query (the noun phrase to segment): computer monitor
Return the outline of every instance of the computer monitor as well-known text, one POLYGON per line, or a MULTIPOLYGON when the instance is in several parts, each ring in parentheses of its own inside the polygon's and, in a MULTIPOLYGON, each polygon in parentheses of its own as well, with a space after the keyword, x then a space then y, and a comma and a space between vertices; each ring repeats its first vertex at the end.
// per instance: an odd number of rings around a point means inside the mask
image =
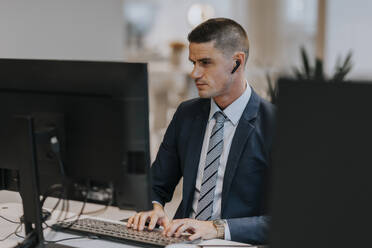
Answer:
MULTIPOLYGON (((115 205, 121 208, 143 210, 151 208, 149 169, 150 165, 148 112, 147 65, 142 63, 104 62, 0 59, 0 184, 2 189, 20 191, 23 202, 33 203, 31 188, 25 185, 32 185, 32 175, 35 174, 36 182, 39 186, 39 194, 44 194, 52 185, 64 182, 68 199, 115 205), (49 140, 53 137, 57 138, 57 153, 49 140), (34 173, 33 164, 37 165, 38 173, 34 173)), ((29 218, 30 222, 35 222, 34 207, 24 208, 25 218, 29 218)))
POLYGON ((350 82, 344 83, 306 82, 281 79, 279 83, 278 118, 276 144, 273 154, 273 163, 271 179, 271 188, 270 213, 272 217, 270 248, 325 247, 370 247, 371 242, 370 237, 371 232, 370 223, 372 219, 372 159, 371 152, 372 130, 372 87, 371 82, 350 82))

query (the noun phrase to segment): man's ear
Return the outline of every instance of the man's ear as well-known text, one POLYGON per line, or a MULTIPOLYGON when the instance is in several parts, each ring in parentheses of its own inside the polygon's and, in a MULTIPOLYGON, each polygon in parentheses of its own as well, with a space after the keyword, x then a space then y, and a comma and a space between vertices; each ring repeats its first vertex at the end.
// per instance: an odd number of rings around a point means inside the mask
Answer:
POLYGON ((233 59, 235 60, 235 64, 231 72, 232 75, 239 67, 240 66, 243 64, 244 66, 245 57, 245 53, 243 52, 236 52, 235 54, 234 52, 233 59))

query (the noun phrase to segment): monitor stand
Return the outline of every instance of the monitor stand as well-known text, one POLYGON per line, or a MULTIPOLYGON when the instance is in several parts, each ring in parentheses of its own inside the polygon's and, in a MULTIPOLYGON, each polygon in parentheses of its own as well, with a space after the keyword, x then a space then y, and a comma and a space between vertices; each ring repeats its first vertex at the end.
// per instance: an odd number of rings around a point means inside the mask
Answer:
POLYGON ((27 247, 46 248, 71 248, 71 246, 53 243, 45 244, 45 240, 43 235, 42 218, 42 208, 40 200, 39 173, 37 161, 37 153, 36 138, 34 126, 34 118, 31 116, 17 116, 18 121, 16 125, 19 125, 18 129, 24 140, 19 148, 27 152, 27 156, 20 158, 20 166, 19 170, 20 182, 20 190, 19 190, 22 200, 24 215, 24 221, 26 237, 24 241, 16 247, 22 247, 27 243, 27 247))

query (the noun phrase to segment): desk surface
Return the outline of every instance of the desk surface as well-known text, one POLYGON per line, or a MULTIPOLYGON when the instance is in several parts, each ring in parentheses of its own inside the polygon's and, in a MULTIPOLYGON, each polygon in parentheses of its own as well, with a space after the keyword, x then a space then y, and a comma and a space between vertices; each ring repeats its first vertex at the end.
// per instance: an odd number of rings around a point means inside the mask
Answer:
MULTIPOLYGON (((89 239, 85 237, 75 239, 67 240, 60 243, 63 244, 75 247, 90 248, 102 247, 119 248, 138 247, 131 245, 127 245, 120 243, 97 239, 89 239)), ((108 207, 105 211, 101 211, 94 214, 90 214, 89 217, 92 217, 117 221, 132 216, 135 212, 133 211, 121 210, 115 207, 108 207)), ((4 203, 0 203, 0 216, 4 217, 15 222, 18 222, 23 213, 22 204, 17 202, 4 203)), ((0 218, 0 240, 4 238, 15 231, 20 224, 10 222, 0 218)), ((44 232, 45 239, 52 241, 70 238, 76 238, 80 236, 59 232, 52 231, 47 228, 44 232)), ((19 242, 23 240, 22 239, 13 234, 4 241, 0 241, 0 247, 4 248, 13 247, 19 242)), ((69 217, 80 212, 82 206, 82 202, 70 201, 69 217)), ((90 212, 102 209, 102 205, 87 203, 84 212, 90 212)), ((209 240, 202 243, 222 245, 232 244, 236 243, 222 240, 209 240)), ((56 202, 56 199, 50 198, 45 203, 45 208, 52 209, 56 202)), ((60 211, 55 211, 52 216, 50 221, 48 221, 50 225, 59 217, 60 211)), ((174 245, 171 247, 197 247, 194 245, 174 245)), ((5 194, 19 194, 12 192, 0 192, 0 198, 3 199, 1 196, 5 194)), ((19 235, 24 237, 24 232, 23 227, 19 229, 19 235)), ((14 199, 16 199, 16 195, 14 199)))
MULTIPOLYGON (((78 238, 78 239, 67 240, 60 243, 76 247, 89 247, 93 248, 97 247, 108 247, 112 248, 121 247, 137 247, 104 240, 93 239, 89 239, 85 237, 79 238, 80 236, 61 232, 57 232, 47 229, 44 232, 45 240, 54 241, 69 238, 78 238)), ((2 203, 0 206, 0 215, 10 220, 17 222, 19 221, 19 217, 23 214, 22 204, 18 203, 2 203)), ((117 219, 117 220, 129 217, 135 212, 120 210, 114 207, 109 207, 107 210, 99 214, 91 215, 88 217, 97 216, 103 216, 104 219, 117 219)), ((1 218, 0 219, 0 239, 4 238, 15 231, 20 224, 15 223, 11 223, 1 218)), ((0 247, 4 248, 9 247, 14 247, 19 242, 23 240, 14 234, 4 241, 0 242, 0 247)), ((102 206, 94 204, 86 204, 86 211, 93 211, 98 209, 102 209, 102 206)), ((81 208, 81 203, 71 201, 70 206, 73 211, 81 208)), ((52 220, 47 222, 50 226, 58 217, 61 211, 55 211, 52 216, 52 220)), ((18 229, 20 236, 24 236, 24 230, 23 227, 18 229)), ((74 215, 80 211, 68 213, 69 216, 74 215)))

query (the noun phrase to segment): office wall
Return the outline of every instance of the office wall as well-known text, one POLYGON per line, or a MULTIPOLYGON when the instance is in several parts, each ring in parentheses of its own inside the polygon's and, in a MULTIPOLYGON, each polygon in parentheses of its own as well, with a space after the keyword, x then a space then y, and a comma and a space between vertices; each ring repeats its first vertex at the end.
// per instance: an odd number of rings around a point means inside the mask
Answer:
POLYGON ((121 60, 124 56, 123 41, 122 0, 87 0, 0 0, 0 58, 29 58, 52 59, 71 59, 94 60, 121 60))
POLYGON ((334 67, 338 56, 342 56, 344 58, 349 50, 353 50, 353 56, 354 66, 348 78, 368 79, 372 79, 372 65, 371 60, 372 54, 372 50, 371 46, 372 42, 372 34, 371 30, 372 16, 372 1, 368 0, 359 0, 355 1, 343 0, 328 0, 327 3, 326 30, 325 56, 325 63, 328 73, 334 72, 334 67))
POLYGON ((173 40, 178 40, 187 42, 187 34, 192 28, 187 21, 187 11, 190 6, 194 3, 200 2, 207 3, 214 7, 216 16, 228 16, 230 12, 231 8, 231 1, 221 0, 205 0, 207 1, 189 0, 178 1, 170 0, 162 0, 161 2, 159 1, 157 5, 157 13, 155 21, 153 28, 150 33, 146 38, 146 42, 150 45, 168 46, 168 43, 173 40))
POLYGON ((263 97, 267 97, 267 80, 266 75, 269 74, 274 82, 277 77, 284 75, 293 76, 293 67, 301 67, 300 46, 306 47, 309 56, 315 55, 317 4, 316 0, 252 0, 247 1, 246 12, 246 26, 250 42, 250 53, 247 68, 247 79, 257 92, 263 97))
POLYGON ((147 9, 139 12, 138 15, 145 15, 149 18, 144 18, 143 22, 147 23, 149 30, 145 35, 144 40, 144 49, 150 49, 155 50, 163 55, 167 56, 169 52, 169 43, 176 40, 187 43, 187 34, 191 31, 192 27, 188 22, 187 15, 190 6, 196 3, 208 4, 214 8, 215 17, 226 17, 233 18, 241 23, 245 23, 246 11, 246 0, 176 0, 123 0, 124 4, 124 8, 127 7, 133 3, 140 5, 149 5, 151 9, 150 14, 147 9))

